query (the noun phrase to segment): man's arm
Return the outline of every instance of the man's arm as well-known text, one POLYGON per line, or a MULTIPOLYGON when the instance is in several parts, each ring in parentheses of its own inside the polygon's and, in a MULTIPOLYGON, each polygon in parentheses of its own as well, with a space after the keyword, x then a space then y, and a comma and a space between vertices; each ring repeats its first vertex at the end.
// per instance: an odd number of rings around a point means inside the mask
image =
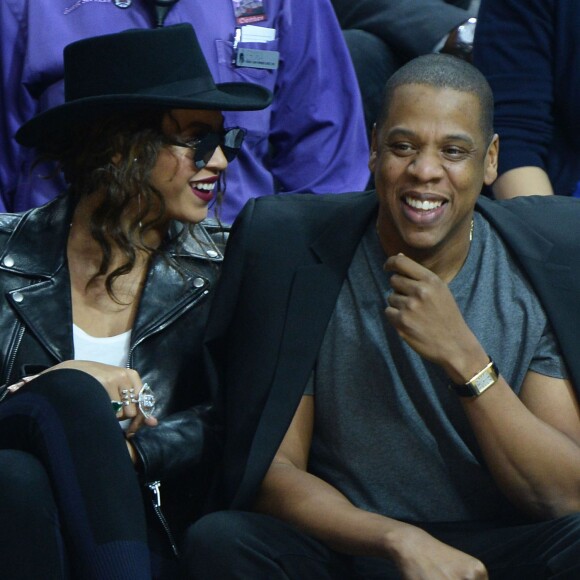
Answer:
MULTIPOLYGON (((501 375, 495 385, 475 399, 462 399, 462 404, 495 481, 507 497, 521 509, 536 517, 550 518, 580 511, 580 408, 569 381, 528 372, 519 399, 501 375)), ((459 384, 465 383, 489 363, 486 352, 464 320, 447 285, 434 273, 405 256, 399 255, 387 259, 386 268, 394 273, 390 280, 394 291, 389 297, 385 314, 401 336, 418 354, 442 367, 453 382, 459 384)))
POLYGON ((355 555, 374 556, 393 560, 405 578, 423 578, 433 580, 454 577, 487 578, 487 574, 483 565, 479 560, 442 543, 417 527, 356 508, 347 498, 336 489, 319 478, 307 472, 307 466, 314 422, 314 397, 304 396, 281 445, 263 481, 255 507, 256 511, 269 514, 291 523, 339 552, 355 555))
POLYGON ((486 459, 487 464, 499 486, 514 504, 534 516, 542 518, 556 517, 580 511, 580 409, 569 381, 547 377, 533 372, 528 372, 519 399, 501 376, 497 384, 475 400, 463 399, 463 406, 486 459))
POLYGON ((496 199, 508 199, 524 195, 553 195, 553 190, 552 185, 548 176, 544 169, 540 167, 528 166, 530 167, 519 167, 505 172, 493 183, 492 188, 494 195, 496 199))

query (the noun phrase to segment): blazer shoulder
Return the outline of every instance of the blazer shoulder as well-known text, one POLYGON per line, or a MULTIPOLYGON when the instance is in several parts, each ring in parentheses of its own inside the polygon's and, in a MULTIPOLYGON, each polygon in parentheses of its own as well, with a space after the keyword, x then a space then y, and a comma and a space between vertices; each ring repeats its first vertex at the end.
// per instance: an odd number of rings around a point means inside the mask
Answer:
POLYGON ((490 200, 485 198, 478 201, 479 208, 495 222, 508 228, 520 224, 550 240, 571 243, 575 244, 578 239, 577 230, 580 219, 580 199, 563 196, 521 196, 513 199, 498 201, 490 200))
POLYGON ((320 232, 326 225, 331 223, 342 222, 350 216, 354 218, 359 215, 367 213, 369 207, 376 205, 376 193, 372 191, 335 194, 281 194, 256 198, 249 203, 241 215, 251 219, 252 228, 279 234, 283 233, 304 235, 310 232, 314 234, 320 232))

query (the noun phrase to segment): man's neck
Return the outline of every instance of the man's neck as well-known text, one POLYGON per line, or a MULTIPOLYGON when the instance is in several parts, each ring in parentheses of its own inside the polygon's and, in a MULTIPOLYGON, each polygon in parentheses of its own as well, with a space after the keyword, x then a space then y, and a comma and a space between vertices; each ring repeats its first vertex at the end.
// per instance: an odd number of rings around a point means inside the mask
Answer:
POLYGON ((447 240, 436 246, 424 249, 411 247, 397 240, 392 239, 382 231, 379 221, 377 225, 377 231, 383 250, 387 256, 402 253, 434 273, 446 283, 450 283, 461 269, 468 255, 473 234, 473 221, 472 219, 468 231, 458 234, 457 240, 447 240))

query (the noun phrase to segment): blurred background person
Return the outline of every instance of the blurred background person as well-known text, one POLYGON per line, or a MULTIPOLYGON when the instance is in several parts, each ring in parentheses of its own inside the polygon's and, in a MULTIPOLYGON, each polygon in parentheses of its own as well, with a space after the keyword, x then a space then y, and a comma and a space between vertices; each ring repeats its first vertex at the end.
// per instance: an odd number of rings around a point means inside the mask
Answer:
POLYGON ((399 67, 416 56, 433 52, 443 51, 466 59, 470 58, 475 21, 479 0, 415 0, 411 2, 396 0, 331 0, 348 46, 362 93, 367 130, 369 135, 380 109, 384 87, 387 80, 399 67))
POLYGON ((493 186, 495 198, 507 198, 522 195, 550 195, 555 194, 580 197, 580 111, 578 104, 580 96, 580 41, 578 34, 580 23, 580 3, 575 0, 482 0, 474 43, 474 64, 484 73, 493 90, 495 102, 495 128, 501 139, 501 152, 499 166, 499 176, 493 186))

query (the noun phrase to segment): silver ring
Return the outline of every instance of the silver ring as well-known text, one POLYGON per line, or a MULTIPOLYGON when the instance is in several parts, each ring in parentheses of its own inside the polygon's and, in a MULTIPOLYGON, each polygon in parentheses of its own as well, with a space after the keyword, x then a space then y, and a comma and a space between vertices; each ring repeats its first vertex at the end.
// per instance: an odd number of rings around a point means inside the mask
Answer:
POLYGON ((140 392, 137 400, 139 408, 141 412, 145 418, 150 418, 152 415, 155 407, 156 401, 155 395, 152 390, 147 383, 144 383, 140 392))

